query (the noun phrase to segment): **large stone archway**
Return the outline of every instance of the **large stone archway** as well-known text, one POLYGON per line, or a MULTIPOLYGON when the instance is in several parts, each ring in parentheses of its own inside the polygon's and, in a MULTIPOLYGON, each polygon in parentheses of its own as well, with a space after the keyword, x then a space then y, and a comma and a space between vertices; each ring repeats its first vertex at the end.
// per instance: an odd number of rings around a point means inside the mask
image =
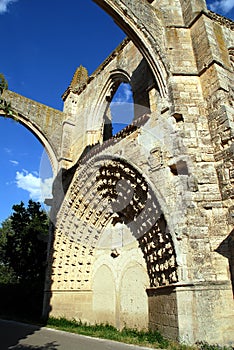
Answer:
POLYGON ((134 43, 139 50, 146 59, 156 78, 162 97, 165 97, 167 93, 167 79, 169 75, 169 67, 166 56, 166 51, 164 37, 164 28, 161 21, 162 19, 162 15, 158 9, 157 11, 146 1, 115 1, 109 0, 105 1, 99 0, 93 0, 108 13, 124 31, 134 43))
POLYGON ((176 249, 166 221, 162 212, 160 204, 151 186, 143 175, 132 165, 125 160, 114 156, 95 156, 85 162, 78 168, 58 214, 58 218, 56 226, 52 267, 52 315, 58 316, 62 313, 68 317, 79 315, 80 319, 93 323, 105 320, 118 327, 136 327, 140 329, 146 329, 149 321, 147 289, 172 285, 178 282, 176 249), (73 303, 72 309, 68 308, 69 303, 73 303), (131 281, 132 289, 127 288, 131 281), (131 305, 127 304, 131 299, 131 305), (65 309, 63 303, 67 305, 65 309))

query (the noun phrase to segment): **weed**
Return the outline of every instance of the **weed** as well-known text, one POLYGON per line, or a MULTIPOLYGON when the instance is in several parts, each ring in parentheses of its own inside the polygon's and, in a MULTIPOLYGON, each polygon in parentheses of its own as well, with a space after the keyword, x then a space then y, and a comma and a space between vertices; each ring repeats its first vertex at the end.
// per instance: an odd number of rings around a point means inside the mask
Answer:
POLYGON ((166 339, 157 331, 139 331, 136 329, 130 329, 126 327, 121 330, 117 330, 116 328, 109 324, 96 324, 92 325, 75 320, 69 320, 64 317, 56 318, 50 317, 48 321, 47 326, 53 327, 58 329, 75 333, 85 335, 106 339, 113 340, 125 343, 154 348, 158 348, 170 350, 232 350, 232 348, 224 347, 217 345, 210 345, 204 342, 200 342, 193 346, 191 346, 166 339))

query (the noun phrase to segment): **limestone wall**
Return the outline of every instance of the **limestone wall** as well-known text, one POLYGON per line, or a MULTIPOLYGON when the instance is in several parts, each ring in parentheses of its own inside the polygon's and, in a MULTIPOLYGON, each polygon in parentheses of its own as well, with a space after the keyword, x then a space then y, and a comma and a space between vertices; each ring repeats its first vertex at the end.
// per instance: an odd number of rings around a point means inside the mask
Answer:
POLYGON ((233 185, 233 22, 207 11, 203 0, 191 1, 187 0, 173 1, 170 9, 166 0, 162 3, 157 1, 137 7, 135 1, 98 1, 126 30, 133 42, 126 41, 76 90, 69 88, 64 95, 65 105, 64 110, 69 116, 64 124, 63 143, 63 167, 71 167, 74 175, 57 216, 51 262, 52 268, 51 302, 53 314, 80 318, 90 322, 107 321, 120 328, 124 325, 141 328, 158 328, 164 335, 190 343, 202 341, 224 344, 233 344, 234 321, 233 302, 233 185), (122 81, 131 83, 136 104, 142 104, 146 109, 147 114, 138 119, 136 115, 132 124, 114 138, 105 140, 104 129, 107 108, 118 85, 122 81), (153 35, 158 30, 162 46, 160 51, 153 35), (135 37, 131 30, 135 25, 135 37), (150 45, 146 54, 146 42, 150 45), (70 302, 74 297, 75 305, 70 302), (162 81, 166 84, 163 90, 162 81))
POLYGON ((58 175, 54 183, 51 216, 54 227, 51 237, 45 295, 45 310, 56 316, 65 316, 92 323, 108 322, 121 329, 126 325, 130 327, 159 329, 165 336, 189 343, 197 341, 233 345, 234 321, 233 297, 234 285, 234 146, 233 142, 234 128, 234 45, 233 22, 207 10, 204 0, 156 0, 152 1, 124 0, 95 0, 99 5, 112 16, 129 37, 89 76, 84 66, 79 68, 64 95, 64 112, 59 112, 11 92, 4 92, 4 97, 18 113, 17 118, 36 135, 46 148, 54 170, 58 175), (121 82, 130 84, 133 93, 135 113, 132 123, 111 139, 107 127, 112 121, 109 106, 118 87, 121 82))
POLYGON ((148 105, 147 101, 148 97, 147 89, 152 88, 156 83, 145 61, 140 53, 133 44, 126 39, 87 80, 87 82, 76 91, 71 91, 69 95, 65 95, 64 112, 68 114, 69 118, 66 122, 66 128, 70 130, 69 136, 70 144, 66 144, 67 156, 73 164, 77 162, 82 153, 88 148, 96 144, 103 142, 104 136, 104 123, 111 123, 111 119, 105 121, 104 117, 107 113, 108 107, 120 83, 124 82, 130 84, 134 98, 135 104, 147 110, 148 105))

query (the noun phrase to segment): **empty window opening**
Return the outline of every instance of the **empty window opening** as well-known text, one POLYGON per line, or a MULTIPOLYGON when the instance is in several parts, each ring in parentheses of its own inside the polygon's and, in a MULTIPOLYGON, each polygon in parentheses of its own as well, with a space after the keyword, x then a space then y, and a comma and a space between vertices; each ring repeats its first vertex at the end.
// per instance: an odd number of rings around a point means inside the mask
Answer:
POLYGON ((105 120, 104 135, 107 139, 115 135, 120 131, 126 127, 127 125, 131 124, 134 118, 134 109, 133 96, 130 84, 126 83, 121 83, 118 88, 113 97, 105 116, 105 120))
POLYGON ((174 113, 173 116, 175 119, 177 123, 182 122, 184 122, 184 119, 182 114, 178 113, 174 113))
POLYGON ((170 165, 170 169, 173 175, 177 176, 180 175, 187 175, 189 174, 187 164, 185 161, 180 160, 180 161, 177 162, 177 163, 170 165))

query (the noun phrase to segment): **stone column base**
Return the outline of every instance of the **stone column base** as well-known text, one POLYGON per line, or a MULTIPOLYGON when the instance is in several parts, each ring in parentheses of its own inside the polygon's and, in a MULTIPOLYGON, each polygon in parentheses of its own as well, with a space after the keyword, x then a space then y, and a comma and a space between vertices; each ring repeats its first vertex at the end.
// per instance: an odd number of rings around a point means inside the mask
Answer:
POLYGON ((229 281, 212 281, 208 282, 203 282, 184 284, 178 284, 155 288, 151 288, 147 290, 149 301, 149 328, 153 330, 157 329, 165 336, 172 339, 175 339, 188 344, 193 344, 197 342, 206 342, 210 344, 230 345, 234 346, 234 305, 232 289, 229 281))

